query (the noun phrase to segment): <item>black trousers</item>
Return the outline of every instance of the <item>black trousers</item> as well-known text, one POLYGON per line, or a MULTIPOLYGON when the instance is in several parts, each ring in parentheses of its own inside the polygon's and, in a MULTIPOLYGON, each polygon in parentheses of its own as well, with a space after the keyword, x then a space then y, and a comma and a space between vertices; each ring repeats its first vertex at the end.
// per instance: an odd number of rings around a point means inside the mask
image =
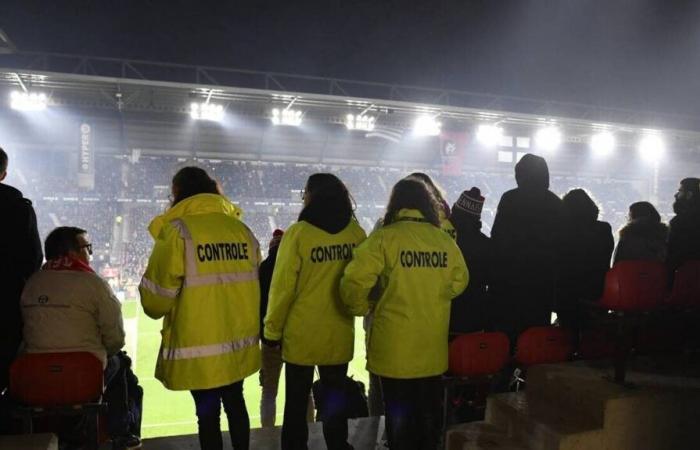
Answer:
POLYGON ((382 389, 385 406, 386 428, 389 446, 393 450, 436 450, 440 442, 442 386, 440 376, 410 379, 400 379, 381 377, 382 389))
POLYGON ((190 391, 195 402, 198 421, 200 446, 202 450, 221 450, 223 446, 222 435, 220 427, 220 412, 222 402, 228 419, 230 436, 234 450, 245 450, 249 449, 250 429, 250 424, 243 393, 243 379, 241 381, 222 387, 204 390, 196 390, 190 391))
MULTIPOLYGON (((313 383, 314 366, 304 366, 285 362, 286 399, 284 409, 284 417, 281 440, 283 450, 306 450, 308 438, 307 411, 308 399, 313 383)), ((316 404, 321 414, 325 442, 329 450, 345 450, 351 448, 347 442, 348 434, 346 407, 347 402, 343 387, 348 367, 347 363, 342 365, 318 366, 321 383, 324 385, 324 404, 316 404)))

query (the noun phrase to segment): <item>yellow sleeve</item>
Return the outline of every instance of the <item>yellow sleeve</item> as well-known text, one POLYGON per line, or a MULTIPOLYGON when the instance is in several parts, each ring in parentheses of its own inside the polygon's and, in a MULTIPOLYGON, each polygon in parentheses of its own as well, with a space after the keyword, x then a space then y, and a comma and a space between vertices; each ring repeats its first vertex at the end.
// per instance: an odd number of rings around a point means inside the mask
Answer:
POLYGON ((150 256, 147 268, 139 287, 141 303, 146 314, 151 318, 158 319, 168 314, 175 304, 184 280, 184 260, 185 256, 184 243, 177 230, 168 224, 164 226, 156 240, 153 250, 150 256))
POLYGON ((280 341, 290 308, 295 298, 298 278, 301 267, 302 259, 298 250, 298 228, 291 227, 288 231, 283 235, 277 255, 270 288, 268 309, 264 321, 264 338, 273 341, 280 341))
POLYGON ((369 298, 370 292, 377 283, 379 276, 385 268, 384 252, 382 247, 383 233, 379 232, 374 232, 364 241, 354 249, 353 258, 346 267, 340 282, 340 296, 348 312, 356 316, 365 316, 370 310, 369 298))
POLYGON ((455 261, 450 270, 449 290, 450 300, 461 294, 467 287, 469 280, 469 273, 468 268, 461 252, 454 242, 452 242, 455 248, 452 252, 453 256, 452 260, 455 261))

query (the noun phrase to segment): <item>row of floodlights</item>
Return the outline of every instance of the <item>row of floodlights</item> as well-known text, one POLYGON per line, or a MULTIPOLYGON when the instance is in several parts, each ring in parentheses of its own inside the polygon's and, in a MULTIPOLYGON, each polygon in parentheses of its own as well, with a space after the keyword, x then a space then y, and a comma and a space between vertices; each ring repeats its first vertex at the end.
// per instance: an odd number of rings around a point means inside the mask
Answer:
MULTIPOLYGON (((47 107, 48 100, 45 93, 14 91, 10 94, 11 108, 24 111, 41 111, 47 107)), ((657 132, 645 132, 638 143, 638 149, 641 157, 650 162, 660 161, 665 152, 665 143, 657 132)), ((535 148, 547 152, 555 151, 563 142, 563 134, 556 125, 545 125, 536 131, 534 135, 535 148)), ((207 102, 195 103, 190 104, 190 115, 192 119, 198 120, 219 121, 223 120, 225 113, 223 105, 207 102)), ((616 137, 610 130, 601 130, 589 138, 589 145, 596 156, 604 157, 612 154, 616 146, 616 137)), ((485 147, 495 147, 501 145, 504 136, 502 127, 491 124, 482 124, 477 129, 476 137, 478 142, 485 147)), ((415 119, 413 129, 414 136, 436 136, 440 134, 442 125, 435 115, 422 114, 415 119)), ((287 108, 272 108, 270 119, 274 125, 291 126, 300 126, 303 118, 302 110, 287 108)), ((345 125, 348 130, 371 131, 375 129, 376 117, 365 114, 346 114, 345 125)))
MULTIPOLYGON (((647 162, 657 162, 662 159, 666 149, 665 143, 659 133, 651 130, 643 133, 637 145, 640 156, 647 162)), ((534 135, 535 148, 547 152, 555 151, 561 144, 563 140, 563 135, 560 129, 554 125, 547 125, 537 130, 534 135)), ((616 148, 616 136, 609 130, 601 129, 590 137, 588 144, 595 156, 600 157, 610 156, 616 148)), ((486 147, 492 147, 499 146, 503 140, 503 128, 497 125, 482 124, 478 127, 476 136, 479 143, 486 147)))

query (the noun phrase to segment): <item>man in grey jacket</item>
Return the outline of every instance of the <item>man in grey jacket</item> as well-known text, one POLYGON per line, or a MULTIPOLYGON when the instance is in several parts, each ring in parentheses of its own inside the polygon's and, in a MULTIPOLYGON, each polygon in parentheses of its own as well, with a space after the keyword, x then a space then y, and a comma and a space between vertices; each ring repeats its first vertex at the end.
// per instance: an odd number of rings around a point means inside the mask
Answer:
POLYGON ((120 303, 107 283, 94 272, 89 264, 92 247, 85 230, 74 227, 58 227, 50 233, 45 242, 46 264, 27 281, 21 297, 21 309, 24 322, 22 351, 29 353, 64 352, 84 351, 92 353, 102 362, 105 369, 105 399, 109 405, 108 420, 110 437, 114 440, 114 449, 131 449, 140 448, 140 440, 130 431, 139 428, 133 424, 127 380, 134 375, 130 371, 130 361, 121 350, 126 342, 120 303))

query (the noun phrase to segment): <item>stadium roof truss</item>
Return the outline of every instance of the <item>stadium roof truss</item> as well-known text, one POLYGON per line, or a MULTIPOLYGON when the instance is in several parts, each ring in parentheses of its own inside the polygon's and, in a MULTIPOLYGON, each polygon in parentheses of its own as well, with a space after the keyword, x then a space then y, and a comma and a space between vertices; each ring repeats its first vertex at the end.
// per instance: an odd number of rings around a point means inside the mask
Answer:
POLYGON ((577 142, 590 135, 601 125, 630 136, 628 140, 647 129, 662 130, 674 140, 674 145, 693 150, 700 148, 700 123, 696 117, 660 114, 571 103, 545 101, 462 91, 269 72, 135 60, 28 52, 0 53, 0 85, 10 89, 24 84, 29 89, 41 90, 49 95, 51 104, 134 111, 189 113, 190 103, 208 98, 234 111, 253 116, 268 117, 273 106, 285 106, 294 100, 294 106, 305 110, 305 118, 341 124, 347 114, 368 111, 377 116, 377 122, 387 126, 409 128, 417 114, 423 113, 438 116, 445 122, 497 123, 530 128, 553 122, 566 129, 567 139, 577 142))

